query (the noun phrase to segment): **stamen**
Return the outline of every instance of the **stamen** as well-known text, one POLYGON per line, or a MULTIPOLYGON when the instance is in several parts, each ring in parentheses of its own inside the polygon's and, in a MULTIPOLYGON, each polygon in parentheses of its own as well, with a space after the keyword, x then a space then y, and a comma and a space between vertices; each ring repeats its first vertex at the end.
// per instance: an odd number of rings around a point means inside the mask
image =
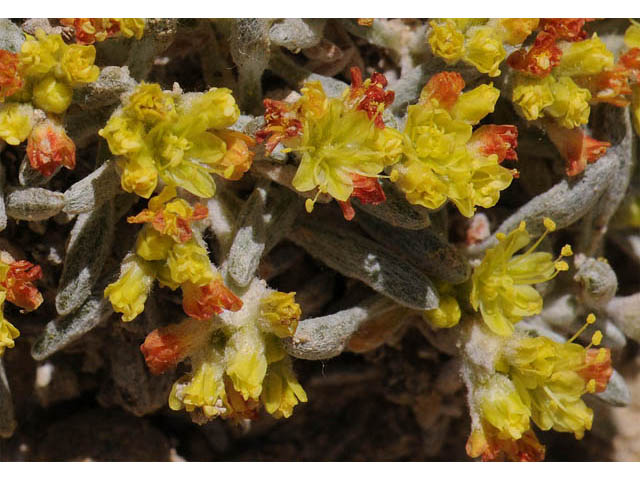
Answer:
POLYGON ((561 257, 565 257, 572 256, 573 254, 572 248, 571 245, 567 244, 562 248, 561 253, 561 257))
POLYGON ((587 317, 585 324, 565 343, 571 343, 577 338, 587 329, 589 325, 595 323, 596 318, 594 314, 590 313, 587 317))

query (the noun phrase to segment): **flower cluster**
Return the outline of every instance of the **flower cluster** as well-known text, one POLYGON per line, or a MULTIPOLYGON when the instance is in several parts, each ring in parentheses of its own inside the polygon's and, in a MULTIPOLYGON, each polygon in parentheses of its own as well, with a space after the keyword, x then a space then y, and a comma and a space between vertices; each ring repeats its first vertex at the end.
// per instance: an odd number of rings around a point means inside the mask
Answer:
POLYGON ((517 128, 509 125, 484 125, 474 131, 472 127, 493 110, 499 96, 499 90, 490 85, 482 85, 462 94, 465 83, 459 73, 443 72, 433 76, 423 89, 418 104, 408 107, 408 117, 404 131, 405 139, 402 160, 393 167, 391 179, 406 195, 408 202, 432 209, 440 208, 448 199, 452 201, 463 215, 469 217, 473 215, 476 206, 491 207, 497 203, 501 191, 509 186, 513 178, 513 172, 499 164, 505 159, 516 160, 517 128))
POLYGON ((38 30, 35 37, 28 36, 17 55, 0 49, 0 139, 12 145, 18 145, 28 139, 27 153, 31 166, 45 176, 51 176, 61 165, 72 170, 75 166, 75 146, 66 133, 60 121, 56 116, 65 113, 72 100, 73 89, 96 80, 99 74, 99 69, 94 63, 96 53, 94 46, 70 45, 65 44, 60 35, 47 35, 42 30, 38 30), (44 112, 51 115, 48 119, 44 112))
MULTIPOLYGON (((382 116, 386 107, 392 103, 394 94, 385 90, 387 82, 383 75, 376 73, 363 82, 360 70, 353 67, 351 88, 346 88, 341 98, 328 98, 319 82, 306 82, 300 98, 294 104, 265 99, 265 117, 266 125, 257 135, 257 140, 266 144, 267 151, 271 152, 279 143, 300 156, 300 163, 292 183, 299 192, 308 192, 317 188, 316 200, 319 193, 328 193, 340 203, 345 217, 350 220, 355 214, 348 200, 353 196, 364 203, 378 204, 386 199, 377 179, 384 168, 398 161, 402 150, 403 138, 399 131, 385 125, 382 116)), ((306 205, 308 211, 312 211, 315 199, 308 199, 306 205)))
POLYGON ((115 111, 99 134, 107 140, 111 152, 119 157, 118 164, 122 171, 121 182, 123 190, 148 198, 152 195, 160 178, 165 184, 181 187, 197 196, 208 198, 215 194, 215 182, 210 173, 215 173, 227 179, 237 180, 249 169, 254 154, 248 149, 254 143, 248 136, 229 129, 239 117, 239 110, 230 90, 223 88, 213 88, 204 93, 182 94, 178 91, 163 91, 158 84, 141 83, 129 96, 122 107, 115 111))
POLYGON ((129 223, 144 223, 145 225, 138 236, 135 247, 135 253, 129 256, 123 264, 120 278, 106 288, 104 293, 109 299, 115 311, 122 313, 124 321, 131 321, 142 312, 153 283, 157 279, 160 284, 174 290, 181 286, 183 297, 183 308, 186 314, 196 319, 207 320, 224 309, 237 310, 242 307, 242 302, 224 286, 221 276, 209 259, 207 250, 191 229, 191 223, 205 218, 208 212, 205 206, 198 204, 192 207, 183 199, 176 198, 176 188, 168 186, 158 195, 149 201, 149 208, 136 215, 127 219, 129 223))
POLYGON ((559 258, 554 259, 549 252, 534 252, 548 233, 555 230, 555 223, 547 217, 544 222, 546 229, 545 233, 523 253, 514 255, 531 242, 531 235, 527 232, 525 221, 521 222, 518 228, 506 235, 497 233, 498 245, 488 250, 480 264, 474 269, 471 281, 472 285, 470 300, 473 309, 480 312, 484 323, 497 335, 508 336, 513 333, 514 325, 524 317, 538 314, 542 310, 543 302, 541 295, 532 285, 548 281, 555 277, 559 272, 568 270, 568 264, 560 258, 573 254, 569 245, 563 247, 559 258))
POLYGON ((187 319, 179 323, 153 331, 147 337, 141 348, 150 369, 155 374, 163 373, 188 357, 191 361, 192 371, 175 382, 169 398, 169 407, 174 410, 186 409, 197 420, 205 421, 217 417, 228 418, 236 420, 256 418, 261 403, 267 412, 277 418, 290 416, 297 403, 307 401, 306 393, 296 379, 290 359, 280 344, 279 339, 292 336, 295 332, 301 312, 299 305, 294 300, 295 293, 286 294, 269 289, 263 280, 255 280, 242 297, 242 308, 234 312, 225 312, 216 318, 207 320, 187 319))
POLYGON ((590 39, 583 28, 588 19, 545 19, 541 22, 540 29, 532 46, 515 52, 508 58, 508 64, 516 71, 513 83, 512 99, 521 114, 528 120, 546 119, 545 128, 567 162, 566 174, 572 176, 581 173, 588 163, 593 162, 606 152, 609 143, 597 141, 587 135, 579 128, 588 122, 592 104, 604 102, 619 106, 628 104, 627 95, 631 93, 628 81, 628 71, 623 65, 614 63, 614 55, 606 47, 603 41, 595 33, 590 39))
POLYGON ((44 299, 33 283, 42 277, 42 272, 41 268, 25 260, 17 261, 6 261, 4 258, 0 260, 0 357, 6 348, 12 348, 14 345, 14 339, 19 336, 19 331, 3 316, 3 307, 5 300, 10 302, 28 312, 32 311, 38 308, 44 299))
POLYGON ((97 42, 101 42, 109 38, 118 37, 141 39, 144 31, 145 23, 144 19, 136 18, 61 18, 60 23, 65 26, 72 27, 75 31, 75 37, 78 44, 89 45, 97 42))
MULTIPOLYGON (((544 456, 544 448, 540 445, 531 429, 531 420, 539 429, 573 433, 577 439, 582 438, 585 431, 591 428, 594 413, 585 404, 581 397, 585 394, 604 391, 612 373, 610 350, 603 348, 590 348, 600 344, 603 335, 597 330, 593 336, 591 345, 586 348, 572 342, 577 335, 565 343, 559 343, 545 337, 528 337, 514 334, 503 346, 495 362, 495 371, 474 389, 472 402, 474 422, 472 433, 467 444, 467 451, 470 456, 475 457, 482 455, 484 460, 541 460, 544 456)), ((590 313, 587 323, 579 333, 596 320, 590 313)))
POLYGON ((430 21, 431 28, 428 37, 428 41, 432 51, 435 55, 444 59, 449 65, 462 61, 473 66, 480 72, 495 77, 500 75, 500 65, 507 55, 504 45, 512 46, 521 45, 538 25, 539 19, 522 19, 514 18, 492 19, 456 19, 448 18, 430 21))

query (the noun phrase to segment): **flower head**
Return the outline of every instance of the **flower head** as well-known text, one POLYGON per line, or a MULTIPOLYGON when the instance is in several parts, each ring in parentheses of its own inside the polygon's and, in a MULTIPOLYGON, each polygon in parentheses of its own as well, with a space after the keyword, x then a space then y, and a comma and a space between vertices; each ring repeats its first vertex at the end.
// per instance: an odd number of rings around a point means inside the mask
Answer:
POLYGON ((75 145, 66 133, 62 126, 50 120, 46 120, 40 123, 32 130, 28 140, 27 149, 27 153, 31 166, 45 176, 50 176, 61 166, 70 169, 75 169, 76 154, 75 145))
POLYGON ((460 93, 465 84, 460 75, 452 72, 442 72, 432 77, 423 89, 419 103, 408 108, 408 117, 404 132, 406 138, 404 153, 401 161, 392 168, 391 179, 405 194, 409 202, 434 209, 439 207, 448 199, 454 202, 463 215, 472 216, 476 205, 491 207, 499 200, 499 192, 510 184, 513 177, 511 171, 498 164, 508 156, 514 158, 517 132, 513 126, 494 126, 478 129, 478 133, 474 135, 472 126, 493 110, 499 94, 498 90, 488 85, 482 85, 468 92, 460 93))
POLYGON ((260 315, 259 319, 263 330, 271 332, 280 338, 291 337, 296 331, 301 314, 301 308, 294 300, 296 292, 286 293, 276 291, 260 300, 260 315))
POLYGON ((35 122, 34 117, 34 110, 31 105, 27 104, 10 102, 12 103, 0 104, 0 139, 11 145, 18 145, 27 139, 35 122))
MULTIPOLYGON (((363 83, 359 69, 352 69, 352 86, 344 91, 342 98, 327 98, 319 82, 308 82, 302 90, 301 99, 290 105, 265 99, 267 125, 257 135, 258 141, 265 141, 269 152, 279 143, 300 156, 300 164, 292 183, 298 191, 307 192, 317 188, 317 194, 327 193, 340 202, 346 202, 353 195, 371 203, 383 201, 383 197, 373 183, 363 178, 376 179, 385 167, 396 162, 402 152, 403 136, 396 130, 385 126, 382 120, 382 112, 393 100, 393 93, 385 91, 386 79, 381 74, 375 73, 363 83), (374 192, 373 196, 365 194, 364 190, 374 192)), ((352 218, 353 209, 343 207, 346 218, 352 218)), ((309 199, 306 204, 307 210, 312 211, 315 200, 309 199)))
POLYGON ((147 198, 154 192, 159 177, 168 185, 181 187, 198 196, 208 198, 215 194, 215 183, 210 174, 215 173, 228 179, 237 180, 248 170, 253 156, 248 147, 254 143, 247 135, 229 130, 239 116, 239 110, 229 90, 214 88, 205 93, 179 95, 174 92, 163 92, 158 85, 142 83, 130 96, 123 107, 114 113, 99 134, 106 139, 112 152, 122 157, 118 162, 123 171, 121 177, 123 189, 147 198))
POLYGON ((23 87, 24 80, 19 70, 19 58, 17 54, 4 50, 0 49, 0 102, 4 102, 6 98, 18 92, 23 87))
POLYGON ((542 308, 542 297, 532 285, 548 281, 556 276, 558 272, 568 269, 566 263, 559 258, 555 260, 549 252, 533 252, 548 233, 556 228, 548 218, 545 222, 546 231, 524 254, 514 255, 530 243, 531 239, 524 222, 516 229, 507 235, 497 234, 499 245, 488 250, 479 266, 475 268, 472 277, 471 305, 477 311, 479 310, 485 323, 494 333, 504 336, 513 334, 513 325, 526 316, 536 315, 542 308))
POLYGON ((140 314, 144 309, 144 305, 153 284, 154 276, 154 272, 153 265, 137 256, 132 256, 126 261, 122 265, 120 278, 105 289, 104 296, 109 299, 115 311, 123 314, 122 320, 127 322, 132 320, 140 314))

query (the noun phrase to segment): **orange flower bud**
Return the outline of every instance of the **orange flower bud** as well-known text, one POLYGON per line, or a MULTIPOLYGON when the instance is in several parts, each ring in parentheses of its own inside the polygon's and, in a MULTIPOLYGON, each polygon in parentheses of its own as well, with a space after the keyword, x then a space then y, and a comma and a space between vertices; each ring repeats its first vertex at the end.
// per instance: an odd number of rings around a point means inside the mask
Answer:
POLYGON ((510 67, 527 74, 538 77, 546 77, 551 71, 560 61, 562 55, 562 51, 556 44, 557 37, 547 32, 540 32, 537 37, 533 45, 528 51, 521 49, 508 56, 507 63, 510 67))
POLYGON ((175 366, 200 346, 209 341, 208 332, 210 328, 208 324, 189 318, 180 323, 157 329, 148 334, 140 348, 148 367, 153 374, 162 374, 175 366))
POLYGON ((593 163, 604 154, 611 145, 610 143, 596 140, 589 136, 580 128, 569 129, 558 126, 550 122, 546 126, 549 137, 565 160, 566 164, 566 173, 569 177, 577 175, 583 171, 588 163, 593 163))
POLYGON ((541 26, 543 31, 550 34, 560 40, 572 41, 577 41, 586 39, 588 35, 586 31, 582 29, 586 23, 594 20, 595 19, 579 18, 549 18, 541 20, 541 26))
POLYGON ((50 120, 45 120, 34 127, 28 139, 27 149, 27 153, 31 166, 45 176, 51 176, 61 165, 69 169, 74 169, 76 160, 75 153, 75 145, 72 140, 68 137, 63 127, 50 120))
POLYGON ((497 434, 491 434, 492 426, 486 426, 485 429, 490 433, 486 433, 480 430, 474 430, 467 441, 466 448, 467 454, 472 457, 476 457, 482 455, 482 461, 516 461, 525 462, 540 461, 544 460, 545 452, 545 447, 540 444, 533 431, 528 429, 519 440, 498 438, 497 434))
POLYGON ((197 286, 188 281, 182 285, 183 295, 183 308, 186 314, 193 318, 200 320, 208 320, 215 315, 220 313, 224 310, 237 311, 241 309, 243 305, 242 301, 227 288, 220 277, 213 279, 209 284, 202 286, 197 286))
POLYGON ((269 99, 265 99, 263 102, 265 109, 264 119, 266 123, 265 127, 256 133, 256 142, 261 143, 267 141, 265 145, 267 152, 271 153, 280 142, 286 139, 295 137, 301 134, 303 126, 300 120, 296 117, 296 113, 288 103, 269 99))
POLYGON ((637 83, 640 79, 640 48, 632 48, 620 57, 619 63, 626 68, 629 72, 630 79, 633 83, 637 83))
MULTIPOLYGON (((353 183, 354 189, 350 197, 358 198, 362 203, 367 204, 378 205, 386 200, 385 194, 377 178, 378 177, 368 177, 352 173, 351 176, 353 183)), ((344 218, 349 221, 353 219, 356 213, 350 203, 350 199, 344 202, 338 201, 343 213, 344 218)))
POLYGON ((112 37, 118 34, 120 30, 120 24, 114 19, 92 18, 64 18, 59 20, 63 26, 72 27, 75 29, 76 42, 80 44, 89 45, 112 37))
POLYGON ((604 71, 596 75, 576 78, 576 83, 584 88, 587 88, 592 93, 591 102, 601 102, 608 103, 622 108, 631 102, 626 96, 631 95, 632 91, 629 82, 630 71, 623 67, 618 67, 613 70, 604 71))
POLYGON ((7 292, 6 300, 28 311, 36 310, 43 301, 42 295, 32 283, 42 277, 42 270, 40 266, 35 265, 28 261, 24 260, 20 260, 10 264, 5 279, 0 284, 7 292))
POLYGON ((355 105, 355 110, 361 110, 366 112, 370 120, 373 120, 377 128, 383 129, 385 126, 382 117, 382 113, 385 108, 392 104, 396 94, 392 91, 384 91, 388 83, 386 78, 383 74, 376 72, 372 73, 371 78, 364 82, 362 80, 362 73, 358 67, 352 67, 350 71, 351 75, 351 85, 348 97, 350 105, 355 105))
POLYGON ((23 85, 23 80, 19 72, 19 62, 18 55, 5 50, 0 50, 0 102, 4 102, 5 98, 9 97, 19 91, 23 85))
POLYGON ((517 146, 517 136, 518 134, 517 127, 510 125, 484 125, 474 131, 470 141, 466 144, 472 149, 474 149, 484 156, 488 156, 492 154, 497 154, 499 164, 504 160, 517 160, 517 153, 515 149, 517 146))
POLYGON ((589 348, 586 353, 585 366, 577 372, 588 382, 591 380, 595 380, 595 392, 599 393, 605 390, 613 373, 613 369, 611 363, 611 353, 609 348, 589 348))
POLYGON ((465 86, 465 82, 460 74, 456 72, 442 72, 432 76, 421 92, 419 103, 424 104, 433 99, 437 100, 440 106, 447 110, 451 109, 458 99, 465 86))
POLYGON ((240 179, 243 175, 251 166, 254 154, 249 148, 256 144, 251 137, 236 131, 226 129, 224 130, 216 130, 215 134, 223 140, 226 144, 227 150, 225 155, 216 170, 220 175, 227 179, 235 181, 240 179))

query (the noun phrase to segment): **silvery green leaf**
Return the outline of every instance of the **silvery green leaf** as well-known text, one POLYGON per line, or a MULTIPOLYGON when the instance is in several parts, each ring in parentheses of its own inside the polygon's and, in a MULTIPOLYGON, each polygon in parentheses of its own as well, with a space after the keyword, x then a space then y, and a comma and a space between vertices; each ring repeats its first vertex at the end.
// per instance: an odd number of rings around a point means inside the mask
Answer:
POLYGON ((48 322, 45 327, 43 332, 34 343, 31 350, 32 357, 39 361, 43 360, 66 347, 96 327, 113 313, 110 302, 104 299, 103 290, 101 289, 88 297, 80 308, 68 315, 48 322))
POLYGON ((114 202, 110 201, 92 212, 79 215, 71 232, 64 265, 56 298, 56 310, 61 315, 67 315, 80 307, 90 294, 92 288, 99 276, 106 259, 110 253, 114 234, 114 202))
POLYGON ((286 18, 278 21, 272 25, 269 31, 269 39, 274 44, 288 49, 297 53, 300 49, 309 48, 319 43, 322 38, 324 28, 326 21, 325 19, 304 19, 286 18))
POLYGON ((239 286, 244 287, 248 285, 254 277, 265 247, 266 237, 264 213, 269 187, 258 185, 246 201, 238 215, 233 242, 230 249, 228 259, 228 273, 239 286))
POLYGON ((208 226, 213 232, 219 247, 221 262, 227 257, 230 249, 233 238, 234 225, 243 204, 234 194, 224 189, 219 189, 214 197, 207 201, 208 215, 208 226))
POLYGON ((9 51, 13 53, 18 53, 25 38, 23 33, 19 27, 9 19, 4 19, 0 19, 0 49, 9 51))
POLYGON ((65 205, 63 209, 64 213, 73 214, 85 213, 99 207, 106 201, 110 200, 117 194, 121 192, 120 183, 120 177, 116 169, 116 165, 114 160, 108 160, 89 175, 83 178, 71 186, 64 194, 65 205))
POLYGON ((369 214, 377 217, 395 227, 400 227, 405 229, 418 230, 424 229, 430 225, 430 220, 428 215, 428 211, 425 207, 411 205, 403 194, 391 183, 383 181, 381 184, 387 200, 377 205, 361 203, 357 198, 352 200, 352 204, 359 210, 365 211, 369 214))
POLYGON ((61 192, 56 192, 41 188, 33 187, 35 188, 12 188, 8 190, 5 196, 5 200, 6 212, 9 217, 19 220, 36 221, 45 220, 54 216, 60 212, 64 206, 64 196, 61 192))
POLYGON ((271 186, 267 199, 267 203, 263 218, 266 232, 264 256, 289 233, 297 217, 302 210, 302 202, 298 201, 298 196, 287 189, 271 186))
POLYGON ((350 338, 359 328, 363 323, 396 307, 395 303, 383 297, 375 297, 359 305, 330 315, 307 319, 300 322, 294 336, 283 340, 283 345, 286 351, 294 357, 309 360, 321 360, 334 357, 342 353, 350 338))
POLYGON ((146 20, 144 33, 143 37, 139 40, 132 41, 129 45, 127 63, 131 77, 139 81, 145 80, 153 66, 155 59, 169 47, 175 38, 177 31, 177 19, 170 19, 150 18, 146 20))
POLYGON ((636 293, 632 295, 621 297, 615 297, 606 305, 605 310, 607 315, 624 333, 627 337, 637 342, 640 341, 640 293, 636 293))
POLYGON ((2 359, 0 356, 0 438, 7 438, 11 436, 15 430, 16 424, 14 413, 12 397, 5 371, 2 359))
POLYGON ((602 308, 612 299, 616 292, 618 287, 618 282, 617 277, 613 269, 607 262, 586 256, 582 254, 576 254, 574 261, 574 265, 578 268, 573 278, 581 287, 581 298, 590 308, 602 308))
POLYGON ((101 69, 98 79, 75 90, 73 95, 74 103, 84 110, 88 110, 105 107, 118 103, 122 95, 135 88, 137 83, 130 75, 128 67, 108 66, 101 69))
POLYGON ((378 242, 389 249, 389 254, 397 258, 404 258, 410 263, 416 266, 431 276, 452 284, 461 283, 468 279, 471 272, 471 268, 465 256, 460 253, 456 248, 445 241, 431 228, 420 230, 410 230, 392 226, 381 220, 365 213, 356 216, 358 222, 365 231, 378 242))
POLYGON ((316 221, 306 220, 289 234, 289 238, 319 260, 346 276, 359 279, 376 291, 393 299, 400 304, 418 310, 432 309, 438 307, 438 295, 428 276, 412 262, 398 257, 393 253, 349 228, 339 228, 316 221))
POLYGON ((599 399, 611 405, 618 407, 627 407, 631 402, 631 394, 623 377, 615 370, 614 370, 605 391, 594 395, 599 398, 599 399))

